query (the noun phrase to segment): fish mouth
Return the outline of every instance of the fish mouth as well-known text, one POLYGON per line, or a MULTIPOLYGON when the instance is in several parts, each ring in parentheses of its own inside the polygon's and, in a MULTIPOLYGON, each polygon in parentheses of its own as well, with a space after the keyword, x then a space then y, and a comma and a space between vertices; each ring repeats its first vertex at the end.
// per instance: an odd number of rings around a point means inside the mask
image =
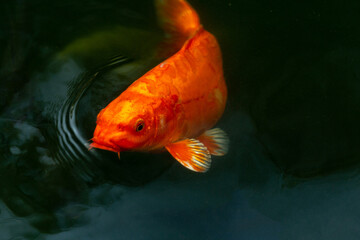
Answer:
POLYGON ((106 150, 114 152, 118 152, 118 153, 120 152, 120 148, 117 148, 113 146, 101 144, 94 142, 90 144, 89 150, 93 149, 91 148, 96 148, 104 150, 106 150))

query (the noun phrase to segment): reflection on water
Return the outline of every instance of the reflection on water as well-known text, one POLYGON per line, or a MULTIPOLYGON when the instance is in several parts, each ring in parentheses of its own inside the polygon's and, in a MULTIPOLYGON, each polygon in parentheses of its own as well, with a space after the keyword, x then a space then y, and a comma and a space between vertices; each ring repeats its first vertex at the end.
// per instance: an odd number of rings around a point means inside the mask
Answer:
POLYGON ((97 113, 136 79, 160 61, 156 57, 157 45, 161 37, 150 1, 131 3, 124 1, 112 1, 105 3, 98 1, 55 1, 57 12, 44 0, 30 1, 14 1, 0 3, 0 44, 3 49, 0 70, 0 239, 96 239, 358 239, 360 234, 358 226, 360 209, 357 199, 360 195, 358 166, 359 156, 359 83, 358 13, 354 11, 357 2, 339 6, 335 4, 319 5, 272 3, 253 1, 232 2, 195 0, 191 2, 199 11, 204 23, 218 38, 224 54, 224 68, 230 94, 226 113, 218 125, 230 134, 231 146, 228 156, 214 159, 212 168, 205 174, 197 174, 184 169, 166 153, 123 153, 120 160, 112 153, 100 150, 88 150, 88 140, 92 137, 97 113))

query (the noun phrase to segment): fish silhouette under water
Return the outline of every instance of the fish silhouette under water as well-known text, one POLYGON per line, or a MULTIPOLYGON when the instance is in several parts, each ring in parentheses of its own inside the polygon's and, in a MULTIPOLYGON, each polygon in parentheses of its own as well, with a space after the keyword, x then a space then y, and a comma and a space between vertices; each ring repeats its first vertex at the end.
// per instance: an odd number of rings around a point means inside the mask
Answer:
POLYGON ((167 149, 174 158, 187 168, 199 172, 205 172, 209 169, 211 162, 211 155, 224 155, 227 151, 229 142, 225 133, 219 128, 211 129, 217 122, 223 113, 227 98, 227 90, 223 74, 221 51, 215 37, 203 28, 195 11, 185 0, 156 0, 155 2, 161 24, 167 33, 171 36, 165 45, 181 48, 175 54, 161 63, 137 80, 100 112, 97 117, 97 124, 92 140, 91 147, 117 152, 120 156, 121 151, 150 151, 162 149, 167 149))

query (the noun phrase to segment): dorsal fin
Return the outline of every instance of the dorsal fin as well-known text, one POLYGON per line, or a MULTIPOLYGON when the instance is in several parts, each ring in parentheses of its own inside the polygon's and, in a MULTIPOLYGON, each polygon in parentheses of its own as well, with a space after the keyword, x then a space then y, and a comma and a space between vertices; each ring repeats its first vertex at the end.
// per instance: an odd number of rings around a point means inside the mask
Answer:
POLYGON ((160 27, 164 30, 165 34, 165 38, 160 48, 160 55, 166 55, 172 54, 179 50, 188 39, 195 35, 196 32, 202 27, 197 13, 190 5, 187 1, 183 0, 155 0, 155 3, 158 20, 160 27))

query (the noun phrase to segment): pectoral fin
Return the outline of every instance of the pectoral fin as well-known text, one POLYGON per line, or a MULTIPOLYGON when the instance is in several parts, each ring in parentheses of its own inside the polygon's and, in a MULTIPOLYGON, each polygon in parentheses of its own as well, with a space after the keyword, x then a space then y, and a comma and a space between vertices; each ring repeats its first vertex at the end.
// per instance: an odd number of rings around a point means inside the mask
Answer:
POLYGON ((193 171, 200 172, 206 172, 209 168, 211 164, 211 157, 209 152, 203 143, 195 139, 187 139, 167 145, 166 148, 172 156, 184 166, 193 171))
POLYGON ((200 142, 202 142, 209 151, 211 155, 219 156, 223 156, 224 155, 228 152, 229 140, 225 132, 219 128, 216 128, 208 130, 201 135, 197 138, 200 142))

